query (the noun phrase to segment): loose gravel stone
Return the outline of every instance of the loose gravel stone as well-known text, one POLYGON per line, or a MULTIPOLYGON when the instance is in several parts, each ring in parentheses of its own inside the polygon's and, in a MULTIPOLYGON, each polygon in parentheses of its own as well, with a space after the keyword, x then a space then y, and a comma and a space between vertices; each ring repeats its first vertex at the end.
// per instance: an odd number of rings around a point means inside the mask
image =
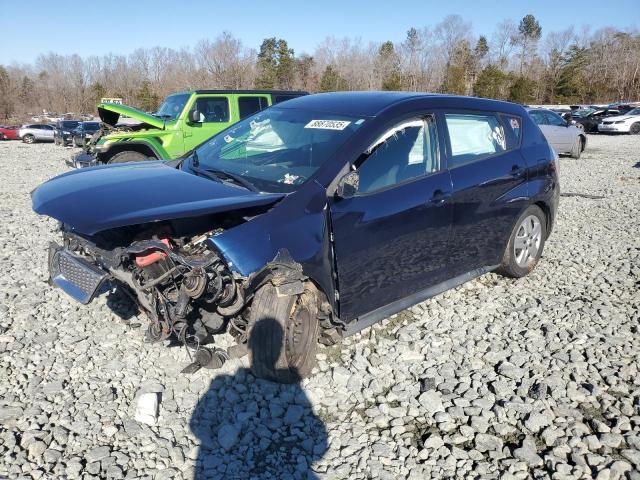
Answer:
MULTIPOLYGON (((556 222, 538 267, 528 276, 516 282, 490 273, 406 310, 346 340, 340 347, 320 347, 315 375, 297 385, 278 385, 252 377, 245 360, 231 361, 218 371, 203 370, 186 377, 179 371, 191 361, 185 349, 143 343, 144 318, 121 293, 110 291, 83 307, 47 284, 47 242, 58 239, 56 221, 31 213, 29 191, 50 177, 68 170, 62 161, 75 150, 44 144, 0 143, 0 272, 0 478, 225 478, 411 478, 467 478, 638 479, 640 444, 639 376, 640 326, 640 136, 592 136, 581 159, 560 158, 561 187, 564 192, 604 196, 603 200, 562 196, 556 222), (155 394, 160 402, 153 426, 135 421, 136 398, 145 393, 155 394)), ((221 348, 232 343, 226 334, 215 340, 221 348)))

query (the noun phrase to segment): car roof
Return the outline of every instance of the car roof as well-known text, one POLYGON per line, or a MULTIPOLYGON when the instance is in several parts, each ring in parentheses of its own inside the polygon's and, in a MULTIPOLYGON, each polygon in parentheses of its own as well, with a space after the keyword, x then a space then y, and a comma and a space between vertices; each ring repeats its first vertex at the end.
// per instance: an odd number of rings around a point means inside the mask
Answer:
POLYGON ((522 112, 520 105, 512 103, 474 97, 418 92, 380 91, 350 91, 348 92, 339 92, 323 93, 297 97, 275 107, 283 109, 302 109, 348 116, 373 117, 393 105, 414 100, 433 100, 431 108, 443 108, 466 109, 470 108, 491 109, 517 114, 522 112))
POLYGON ((271 90, 265 89, 249 89, 245 90, 211 89, 198 89, 191 91, 185 91, 172 93, 171 95, 178 94, 192 93, 201 94, 261 94, 284 95, 295 95, 299 96, 308 94, 308 92, 304 91, 271 90))

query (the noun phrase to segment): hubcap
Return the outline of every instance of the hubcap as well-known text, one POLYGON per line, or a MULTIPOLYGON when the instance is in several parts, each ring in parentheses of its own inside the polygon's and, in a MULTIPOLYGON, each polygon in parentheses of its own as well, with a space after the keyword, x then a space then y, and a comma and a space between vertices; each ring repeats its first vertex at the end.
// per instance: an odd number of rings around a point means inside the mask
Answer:
POLYGON ((524 219, 518 228, 514 241, 514 257, 518 266, 522 268, 527 268, 536 261, 540 248, 542 236, 541 224, 537 216, 531 215, 524 219))

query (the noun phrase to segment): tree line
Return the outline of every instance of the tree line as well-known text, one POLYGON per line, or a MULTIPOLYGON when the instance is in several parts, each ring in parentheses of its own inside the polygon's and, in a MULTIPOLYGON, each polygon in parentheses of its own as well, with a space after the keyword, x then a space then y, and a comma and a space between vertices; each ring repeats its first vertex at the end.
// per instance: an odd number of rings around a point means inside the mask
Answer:
POLYGON ((191 48, 176 49, 161 47, 138 49, 129 55, 80 56, 49 53, 40 55, 32 65, 0 65, 0 120, 23 119, 28 113, 55 112, 93 112, 100 97, 119 97, 129 104, 147 111, 154 111, 166 95, 175 91, 199 88, 239 89, 250 88, 306 90, 312 92, 347 90, 409 90, 472 95, 524 103, 602 103, 625 100, 640 100, 640 34, 635 30, 574 28, 546 33, 534 15, 527 15, 519 21, 505 20, 497 24, 493 32, 475 37, 470 23, 458 15, 450 15, 433 27, 410 28, 402 41, 368 42, 358 38, 325 38, 312 53, 297 54, 284 38, 266 38, 256 52, 230 33, 224 32, 214 39, 201 40, 191 48))

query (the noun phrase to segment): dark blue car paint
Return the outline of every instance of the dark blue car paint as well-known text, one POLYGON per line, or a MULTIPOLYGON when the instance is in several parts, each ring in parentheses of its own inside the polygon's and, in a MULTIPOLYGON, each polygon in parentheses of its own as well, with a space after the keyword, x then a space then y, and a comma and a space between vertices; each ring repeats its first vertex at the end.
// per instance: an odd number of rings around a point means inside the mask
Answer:
POLYGON ((96 167, 69 172, 44 183, 34 191, 32 198, 33 208, 37 213, 51 216, 69 226, 79 234, 91 235, 103 230, 129 225, 178 218, 192 217, 235 209, 268 205, 281 199, 283 194, 257 194, 240 187, 219 183, 169 167, 162 162, 156 161, 96 167))
POLYGON ((109 167, 110 173, 88 169, 70 183, 67 174, 46 183, 34 193, 34 209, 89 233, 116 226, 186 216, 252 205, 274 205, 268 212, 209 239, 210 244, 220 251, 235 272, 247 277, 266 265, 284 248, 302 267, 305 274, 314 280, 327 295, 336 315, 343 320, 372 317, 372 311, 391 313, 429 295, 495 267, 499 262, 516 218, 529 204, 538 203, 549 215, 549 230, 557 207, 559 192, 551 148, 520 105, 475 98, 421 94, 368 92, 313 95, 291 100, 274 108, 301 108, 360 117, 367 121, 300 189, 288 195, 258 194, 195 177, 187 181, 184 171, 164 175, 160 185, 150 183, 146 174, 171 169, 157 164, 146 170, 144 165, 109 167), (379 192, 343 200, 334 197, 335 185, 356 159, 382 132, 404 119, 427 113, 437 113, 443 171, 379 192), (442 112, 461 109, 512 114, 522 118, 522 147, 480 162, 449 169, 450 148, 442 112), (95 208, 96 199, 107 197, 106 183, 118 192, 121 200, 95 208), (148 189, 162 188, 150 193, 154 201, 144 200, 148 189), (443 198, 432 201, 438 189, 443 198))

